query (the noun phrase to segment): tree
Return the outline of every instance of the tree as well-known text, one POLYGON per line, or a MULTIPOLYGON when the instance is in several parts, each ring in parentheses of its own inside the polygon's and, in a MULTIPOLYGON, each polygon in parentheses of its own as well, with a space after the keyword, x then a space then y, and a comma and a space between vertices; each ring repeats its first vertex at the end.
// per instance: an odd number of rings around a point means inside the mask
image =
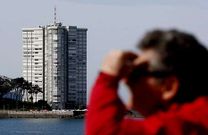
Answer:
POLYGON ((43 93, 41 88, 37 85, 34 85, 33 87, 33 91, 36 96, 36 100, 35 100, 37 103, 37 97, 38 93, 43 93))
POLYGON ((0 86, 0 98, 1 98, 10 91, 12 90, 12 87, 10 83, 6 82, 1 85, 0 86))
POLYGON ((32 102, 33 102, 34 96, 35 94, 36 100, 37 103, 37 97, 38 93, 43 93, 41 88, 36 84, 37 85, 34 85, 30 82, 29 82, 22 77, 13 79, 9 79, 5 77, 3 78, 0 77, 0 98, 1 98, 6 94, 12 90, 14 90, 15 101, 16 100, 20 100, 18 101, 22 100, 22 98, 26 96, 26 100, 32 102))
POLYGON ((11 83, 11 80, 5 77, 4 78, 0 77, 0 98, 4 98, 2 97, 14 88, 13 87, 11 83))
POLYGON ((24 78, 20 77, 22 78, 16 78, 12 80, 13 87, 16 95, 15 96, 15 100, 21 100, 23 98, 24 94, 24 88, 23 90, 24 80, 25 82, 24 78))
POLYGON ((23 96, 26 94, 26 98, 28 102, 29 100, 29 92, 31 91, 32 87, 32 83, 30 83, 26 80, 24 80, 22 87, 23 91, 24 89, 23 96))
POLYGON ((28 90, 27 88, 27 93, 31 94, 30 95, 29 99, 31 103, 32 102, 33 104, 33 97, 34 91, 34 87, 30 81, 28 84, 28 88, 27 86, 28 90))

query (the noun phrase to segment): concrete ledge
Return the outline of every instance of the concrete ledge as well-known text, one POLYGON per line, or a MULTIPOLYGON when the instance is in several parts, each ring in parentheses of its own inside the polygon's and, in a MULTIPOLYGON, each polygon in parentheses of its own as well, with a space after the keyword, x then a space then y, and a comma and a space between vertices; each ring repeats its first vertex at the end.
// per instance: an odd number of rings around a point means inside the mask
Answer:
POLYGON ((0 111, 0 118, 74 118, 73 111, 67 111, 63 112, 59 111, 60 112, 54 111, 56 112, 52 111, 0 111))

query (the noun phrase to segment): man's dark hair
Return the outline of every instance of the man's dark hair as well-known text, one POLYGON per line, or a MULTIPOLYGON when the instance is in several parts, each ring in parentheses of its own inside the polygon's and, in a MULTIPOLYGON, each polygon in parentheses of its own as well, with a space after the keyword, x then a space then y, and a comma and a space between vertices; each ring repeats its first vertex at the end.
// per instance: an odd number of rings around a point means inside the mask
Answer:
POLYGON ((182 103, 192 101, 200 96, 207 96, 208 94, 208 51, 193 35, 175 30, 170 30, 166 31, 162 30, 155 30, 146 34, 146 35, 139 44, 139 48, 143 50, 149 49, 153 49, 160 55, 161 61, 163 67, 162 71, 175 75, 179 80, 179 90, 177 94, 173 100, 175 102, 182 103))

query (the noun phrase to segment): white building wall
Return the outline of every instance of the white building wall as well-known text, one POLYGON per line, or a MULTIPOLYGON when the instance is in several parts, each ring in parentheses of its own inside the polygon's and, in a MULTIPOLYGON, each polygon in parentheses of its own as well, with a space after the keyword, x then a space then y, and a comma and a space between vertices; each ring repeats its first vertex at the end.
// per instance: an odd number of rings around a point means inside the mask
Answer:
MULTIPOLYGON (((26 28, 22 30, 23 51, 23 71, 23 78, 28 81, 32 83, 34 85, 39 85, 39 86, 42 90, 43 86, 43 28, 26 28)), ((37 94, 39 95, 33 95, 33 101, 36 102, 43 99, 43 97, 42 93, 37 94)), ((28 101, 28 98, 30 98, 28 93, 25 93, 25 95, 23 99, 24 101, 28 101)))

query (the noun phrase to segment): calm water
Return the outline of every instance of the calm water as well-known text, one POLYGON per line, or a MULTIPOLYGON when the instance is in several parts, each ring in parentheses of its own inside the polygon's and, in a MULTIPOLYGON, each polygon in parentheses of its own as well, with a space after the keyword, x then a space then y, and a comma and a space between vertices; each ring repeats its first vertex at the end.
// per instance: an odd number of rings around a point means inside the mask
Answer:
POLYGON ((33 119, 0 119, 0 135, 83 135, 84 133, 83 129, 84 127, 84 120, 76 119, 33 119))

